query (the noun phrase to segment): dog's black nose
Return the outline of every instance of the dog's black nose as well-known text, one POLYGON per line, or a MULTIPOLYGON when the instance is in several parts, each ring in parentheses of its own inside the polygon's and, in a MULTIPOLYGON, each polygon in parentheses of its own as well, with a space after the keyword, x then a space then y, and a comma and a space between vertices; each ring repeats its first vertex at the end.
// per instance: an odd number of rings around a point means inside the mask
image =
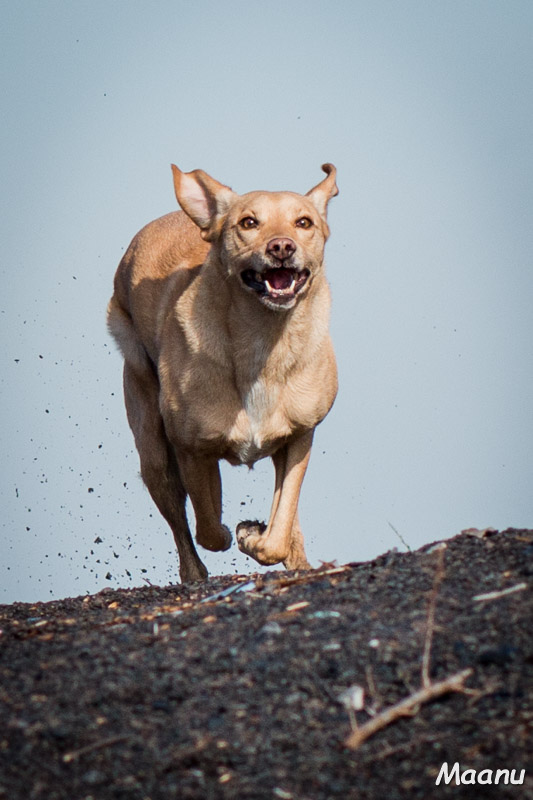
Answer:
POLYGON ((274 238, 268 242, 266 249, 267 252, 278 260, 283 261, 291 256, 296 251, 296 245, 292 239, 288 238, 274 238))

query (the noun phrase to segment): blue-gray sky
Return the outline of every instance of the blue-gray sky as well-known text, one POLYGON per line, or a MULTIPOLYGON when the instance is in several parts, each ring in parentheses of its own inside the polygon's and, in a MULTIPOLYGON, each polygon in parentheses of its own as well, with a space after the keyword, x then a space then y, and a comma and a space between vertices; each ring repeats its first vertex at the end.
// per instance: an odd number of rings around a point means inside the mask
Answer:
MULTIPOLYGON (((133 235, 147 221, 176 208, 169 164, 203 169, 241 193, 255 188, 306 191, 320 179, 323 161, 336 163, 340 193, 330 205, 331 238, 326 251, 333 296, 332 330, 340 368, 340 394, 331 415, 319 429, 301 501, 301 515, 311 562, 363 560, 402 544, 391 525, 412 548, 472 526, 533 526, 533 269, 533 4, 527 0, 433 0, 309 2, 232 2, 28 0, 1 3, 2 156, 1 367, 2 531, 0 601, 42 600, 114 586, 178 580, 172 539, 143 486, 121 399, 121 361, 105 329, 105 311, 117 263, 133 235)), ((268 514, 272 484, 271 467, 264 461, 253 470, 224 468, 226 522, 234 529, 239 519, 268 514)), ((235 547, 224 555, 203 555, 212 574, 256 569, 235 547)))

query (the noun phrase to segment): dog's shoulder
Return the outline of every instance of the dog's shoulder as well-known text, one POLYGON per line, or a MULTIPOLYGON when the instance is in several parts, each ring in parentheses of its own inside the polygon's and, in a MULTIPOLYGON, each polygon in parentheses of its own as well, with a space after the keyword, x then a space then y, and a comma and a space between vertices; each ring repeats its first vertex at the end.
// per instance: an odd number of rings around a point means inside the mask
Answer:
POLYGON ((130 283, 134 285, 144 279, 159 280, 163 279, 179 269, 193 269, 203 264, 211 246, 201 238, 199 228, 181 211, 168 214, 153 221, 140 230, 132 241, 123 259, 119 268, 127 272, 130 283))
MULTIPOLYGON (((157 328, 165 314, 165 308, 173 303, 198 274, 211 247, 202 239, 198 227, 182 212, 173 212, 149 223, 134 237, 120 263, 115 276, 113 297, 108 310, 108 323, 115 336, 122 342, 125 336, 117 336, 117 330, 121 330, 124 316, 133 323, 137 335, 151 351, 154 347, 153 338, 157 328)), ((128 328, 132 336, 133 329, 129 321, 128 328)))

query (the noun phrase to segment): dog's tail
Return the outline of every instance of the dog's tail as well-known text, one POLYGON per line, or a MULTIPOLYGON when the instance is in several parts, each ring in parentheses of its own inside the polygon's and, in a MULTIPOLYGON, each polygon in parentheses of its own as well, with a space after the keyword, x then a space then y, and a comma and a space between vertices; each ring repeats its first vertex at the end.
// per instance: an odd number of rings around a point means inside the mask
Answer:
POLYGON ((113 295, 107 307, 107 324, 109 332, 115 340, 127 363, 137 372, 142 372, 148 368, 153 366, 144 346, 138 336, 130 314, 123 308, 117 299, 116 295, 113 295))

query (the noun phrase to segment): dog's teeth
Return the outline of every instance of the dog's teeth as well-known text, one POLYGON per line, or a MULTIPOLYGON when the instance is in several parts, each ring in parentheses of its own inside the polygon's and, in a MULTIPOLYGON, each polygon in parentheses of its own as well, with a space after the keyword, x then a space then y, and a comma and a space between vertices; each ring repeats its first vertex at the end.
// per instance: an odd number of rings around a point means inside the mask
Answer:
POLYGON ((268 292, 276 296, 281 296, 285 294, 289 294, 293 292, 296 284, 296 281, 293 277, 292 281, 291 286, 283 289, 276 289, 271 286, 267 278, 264 278, 264 283, 266 287, 268 292))

